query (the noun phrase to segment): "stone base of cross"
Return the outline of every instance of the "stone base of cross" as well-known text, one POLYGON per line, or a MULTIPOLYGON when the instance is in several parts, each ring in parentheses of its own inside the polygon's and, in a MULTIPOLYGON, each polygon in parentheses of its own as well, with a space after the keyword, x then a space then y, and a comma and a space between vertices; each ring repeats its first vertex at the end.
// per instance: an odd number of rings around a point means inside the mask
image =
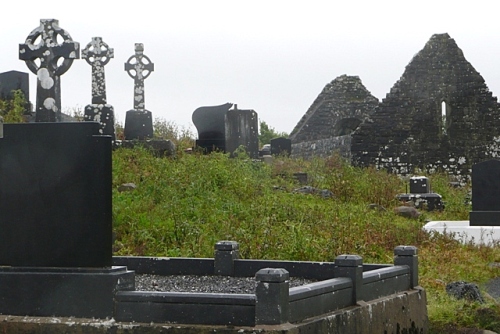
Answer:
POLYGON ((142 140, 154 137, 153 136, 153 131, 152 116, 151 112, 146 110, 142 111, 138 110, 130 110, 126 112, 126 117, 124 129, 124 136, 126 140, 142 140))
POLYGON ((112 105, 106 104, 90 104, 85 107, 84 114, 84 120, 97 122, 101 125, 99 131, 102 135, 111 135, 113 143, 115 140, 114 115, 114 109, 112 105))

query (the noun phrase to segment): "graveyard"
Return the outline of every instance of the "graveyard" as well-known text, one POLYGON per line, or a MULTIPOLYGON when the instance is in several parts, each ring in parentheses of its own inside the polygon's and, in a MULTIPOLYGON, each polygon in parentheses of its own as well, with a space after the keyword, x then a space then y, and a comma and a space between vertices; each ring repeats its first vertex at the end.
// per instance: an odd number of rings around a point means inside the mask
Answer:
MULTIPOLYGON (((153 113, 145 108, 145 80, 154 70, 154 64, 144 53, 144 44, 138 43, 123 68, 133 81, 133 107, 127 114, 123 131, 115 134, 113 105, 107 102, 104 68, 115 52, 101 37, 94 37, 81 52, 81 57, 92 67, 92 102, 84 108, 83 122, 66 122, 61 112, 61 77, 80 55, 80 45, 55 20, 47 19, 31 32, 24 43, 19 44, 19 57, 38 78, 34 123, 18 116, 30 105, 14 93, 13 114, 5 114, 7 123, 0 122, 0 327, 1 331, 66 331, 75 324, 84 333, 89 328, 100 328, 98 332, 163 332, 164 328, 177 333, 210 332, 353 333, 387 332, 398 333, 475 333, 478 329, 500 331, 499 290, 491 287, 499 275, 500 252, 497 239, 458 240, 453 233, 438 233, 422 229, 430 221, 470 221, 470 226, 498 226, 498 188, 499 160, 485 161, 472 165, 472 176, 454 184, 447 173, 433 173, 426 178, 392 174, 380 168, 355 166, 339 153, 307 159, 291 157, 292 145, 288 138, 272 138, 268 152, 259 152, 258 113, 232 103, 200 107, 192 113, 198 135, 179 131, 173 124, 153 118, 153 113), (251 292, 216 293, 194 290, 177 292, 159 290, 159 281, 170 275, 188 281, 188 276, 251 279, 251 292), (484 297, 475 300, 448 295, 448 284, 459 281, 476 283, 484 297), (400 216, 395 208, 425 199, 426 203, 415 216, 400 216), (157 275, 145 290, 138 290, 140 275, 157 275), (152 141, 168 147, 161 155, 152 141), (62 36, 60 45, 54 36, 62 36)), ((347 122, 337 129, 337 136, 360 125, 347 122)), ((8 73, 5 77, 25 79, 24 73, 8 73)), ((16 88, 26 91, 30 88, 18 84, 16 88)))

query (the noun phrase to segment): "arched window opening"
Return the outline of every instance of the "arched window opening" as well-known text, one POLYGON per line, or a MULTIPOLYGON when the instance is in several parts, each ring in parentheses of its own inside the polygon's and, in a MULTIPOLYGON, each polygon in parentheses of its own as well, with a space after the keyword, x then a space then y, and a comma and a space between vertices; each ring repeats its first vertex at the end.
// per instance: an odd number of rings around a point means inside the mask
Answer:
POLYGON ((447 126, 448 122, 447 117, 448 119, 447 110, 447 105, 445 101, 443 100, 441 103, 441 120, 442 118, 441 126, 442 134, 445 135, 447 134, 447 126))

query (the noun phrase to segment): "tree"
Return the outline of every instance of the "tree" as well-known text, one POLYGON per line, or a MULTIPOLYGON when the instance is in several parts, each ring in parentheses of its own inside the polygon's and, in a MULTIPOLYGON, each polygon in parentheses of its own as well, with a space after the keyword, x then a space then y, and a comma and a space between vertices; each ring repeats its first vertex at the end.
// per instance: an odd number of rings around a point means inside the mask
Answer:
POLYGON ((285 132, 277 132, 274 128, 269 126, 265 121, 261 121, 260 123, 259 130, 259 145, 261 146, 265 144, 270 144, 271 139, 281 137, 288 137, 288 134, 285 132))
POLYGON ((25 122, 25 118, 23 117, 26 107, 27 102, 21 90, 14 90, 11 99, 0 100, 0 114, 3 118, 5 123, 20 123, 25 122))

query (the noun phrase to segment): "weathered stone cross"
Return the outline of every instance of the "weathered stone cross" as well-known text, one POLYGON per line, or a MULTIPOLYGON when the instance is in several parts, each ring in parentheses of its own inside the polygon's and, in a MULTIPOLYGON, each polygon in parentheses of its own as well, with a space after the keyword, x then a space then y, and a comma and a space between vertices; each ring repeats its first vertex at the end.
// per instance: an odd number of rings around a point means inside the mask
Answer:
POLYGON ((93 37, 91 42, 87 44, 86 48, 82 50, 82 56, 92 68, 92 104, 85 106, 84 119, 86 121, 100 122, 100 133, 111 136, 113 141, 115 140, 114 119, 114 111, 113 106, 107 104, 106 92, 105 73, 104 67, 114 55, 114 50, 105 43, 103 42, 101 37, 93 37))
POLYGON ((135 55, 131 56, 125 64, 125 69, 130 77, 134 79, 134 110, 145 110, 145 104, 144 81, 151 73, 154 69, 154 65, 147 56, 143 54, 144 48, 143 43, 135 43, 135 55))
POLYGON ((91 42, 82 51, 82 58, 86 60, 88 64, 92 66, 92 104, 106 104, 106 93, 105 74, 104 67, 114 55, 114 50, 108 46, 105 42, 103 42, 101 37, 93 37, 91 42))
POLYGON ((61 121, 60 76, 63 74, 71 67, 73 60, 79 58, 79 43, 73 41, 69 33, 59 27, 59 20, 51 19, 40 19, 40 26, 32 31, 28 36, 24 44, 19 44, 19 59, 24 60, 31 72, 37 75, 36 121, 37 122, 54 122, 61 121), (58 37, 62 38, 63 42, 59 45, 58 37))

